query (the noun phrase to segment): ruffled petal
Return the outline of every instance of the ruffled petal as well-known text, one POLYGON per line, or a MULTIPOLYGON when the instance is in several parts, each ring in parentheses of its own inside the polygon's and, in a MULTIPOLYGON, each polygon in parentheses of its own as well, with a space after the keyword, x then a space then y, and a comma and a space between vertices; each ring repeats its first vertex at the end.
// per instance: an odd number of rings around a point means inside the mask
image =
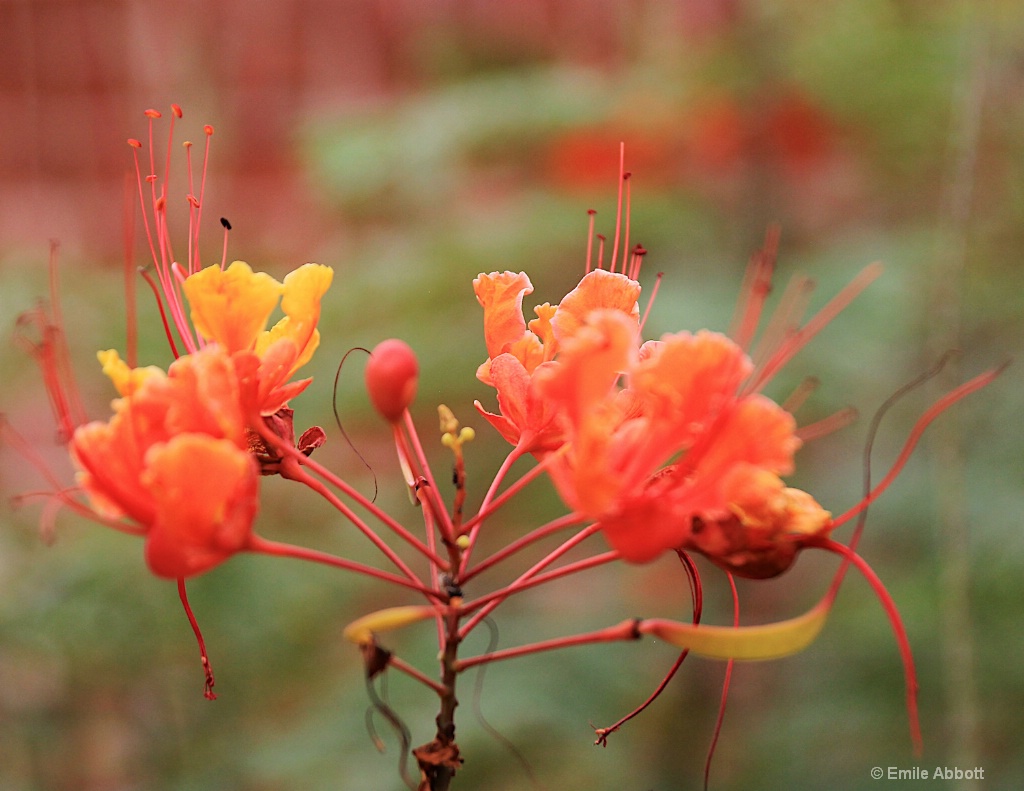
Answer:
POLYGON ((494 358, 505 351, 507 346, 520 340, 528 332, 522 310, 523 297, 533 292, 533 287, 527 275, 523 272, 515 273, 507 271, 479 275, 473 282, 474 291, 478 301, 484 311, 484 335, 489 357, 494 358))
POLYGON ((291 374, 310 360, 319 344, 320 334, 316 327, 320 317, 322 298, 332 283, 333 271, 330 267, 317 264, 305 264, 287 275, 284 280, 281 307, 285 316, 268 331, 262 333, 256 340, 255 351, 262 356, 267 348, 283 338, 288 338, 294 343, 298 351, 291 374))
POLYGON ((145 553, 148 566, 158 577, 183 578, 204 572, 247 546, 258 507, 258 467, 252 455, 228 441, 197 434, 182 434, 164 444, 154 446, 147 455, 143 483, 155 503, 155 518, 148 534, 145 553))
POLYGON ((196 329, 206 338, 216 342, 230 353, 251 349, 259 334, 263 330, 282 293, 283 285, 266 273, 254 273, 246 262, 236 261, 224 270, 217 265, 212 265, 188 277, 182 287, 191 307, 191 318, 196 329))
POLYGON ((553 333, 559 344, 563 344, 583 326, 589 314, 596 310, 612 310, 620 312, 630 319, 638 331, 639 327, 639 311, 638 300, 641 289, 639 283, 619 273, 612 273, 605 270, 594 270, 586 275, 577 286, 562 299, 551 321, 553 333))

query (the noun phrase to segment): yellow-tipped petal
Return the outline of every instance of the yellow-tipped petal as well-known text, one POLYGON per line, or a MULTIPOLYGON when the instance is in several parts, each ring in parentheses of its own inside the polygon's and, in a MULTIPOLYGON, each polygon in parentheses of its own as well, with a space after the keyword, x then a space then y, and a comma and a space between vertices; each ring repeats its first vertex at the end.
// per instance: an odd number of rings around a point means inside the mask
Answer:
POLYGON ((268 331, 260 334, 256 341, 255 350, 261 356, 268 347, 281 338, 288 338, 294 342, 299 352, 293 372, 310 360, 318 345, 320 337, 316 328, 320 315, 322 298, 330 286, 333 279, 333 270, 327 266, 309 263, 302 266, 288 274, 283 281, 281 307, 285 316, 268 331))
POLYGON ((358 645, 367 645, 372 643, 375 634, 400 628, 433 617, 436 611, 431 607, 423 605, 411 605, 383 609, 364 616, 350 623, 343 631, 344 638, 358 645))
POLYGON ((116 350, 110 349, 97 352, 97 357, 102 367, 103 372, 112 382, 120 395, 126 397, 137 391, 147 379, 156 376, 164 376, 163 370, 155 366, 131 369, 120 357, 116 350))
POLYGON ((205 338, 215 341, 230 353, 249 350, 263 330, 283 291, 283 286, 267 273, 254 273, 246 262, 236 261, 222 271, 218 265, 213 265, 191 275, 183 282, 183 289, 190 303, 192 321, 196 328, 205 338))
POLYGON ((709 658, 751 661, 777 659, 800 652, 814 641, 820 632, 827 618, 831 602, 825 599, 802 616, 771 624, 742 627, 709 626, 688 624, 660 619, 642 621, 638 628, 641 633, 656 636, 672 644, 709 658))
POLYGON ((281 307, 285 314, 301 320, 314 314, 314 324, 319 314, 320 301, 333 281, 333 271, 331 267, 319 264, 308 263, 289 273, 284 279, 281 307))

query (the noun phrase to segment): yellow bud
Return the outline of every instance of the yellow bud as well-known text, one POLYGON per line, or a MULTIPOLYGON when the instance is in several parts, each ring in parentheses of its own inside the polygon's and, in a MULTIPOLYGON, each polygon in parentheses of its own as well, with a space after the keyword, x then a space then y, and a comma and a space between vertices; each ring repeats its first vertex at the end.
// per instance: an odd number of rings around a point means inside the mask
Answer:
POLYGON ((460 424, 449 407, 443 404, 438 405, 438 411, 440 422, 440 429, 442 433, 454 435, 458 430, 460 424))

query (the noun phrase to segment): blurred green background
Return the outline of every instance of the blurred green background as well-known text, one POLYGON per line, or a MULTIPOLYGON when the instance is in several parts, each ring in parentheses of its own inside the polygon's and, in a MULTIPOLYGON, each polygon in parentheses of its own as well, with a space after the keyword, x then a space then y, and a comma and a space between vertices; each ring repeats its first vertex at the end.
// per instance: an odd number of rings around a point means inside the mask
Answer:
MULTIPOLYGON (((415 415, 443 479, 447 459, 433 438, 439 401, 479 431, 468 451, 470 503, 478 502, 506 449, 473 413, 472 400, 494 401, 473 372, 486 355, 471 280, 480 271, 527 269, 537 289, 526 305, 559 299, 582 274, 588 208, 598 209, 598 230, 612 234, 619 141, 625 141, 633 183, 632 235, 649 249, 643 283, 666 273, 647 334, 728 325, 746 260, 772 221, 783 225, 779 283, 798 272, 815 278, 819 306, 870 261, 883 260, 887 273, 791 364, 769 393, 781 398, 809 373, 823 383, 800 417, 805 423, 851 404, 863 415, 856 424, 804 448, 794 481, 838 514, 860 498, 861 455, 870 414, 899 386, 955 346, 963 353, 937 381, 901 401, 883 425, 874 456, 879 477, 928 403, 961 380, 1019 355, 1024 301, 1024 13, 1017 2, 718 0, 455 2, 297 2, 137 4, 121 0, 30 0, 0 5, 0 315, 3 412, 69 482, 37 372, 13 339, 15 317, 45 295, 48 239, 60 239, 62 292, 74 359, 90 415, 104 418, 111 393, 94 362, 94 349, 123 345, 124 178, 131 158, 123 139, 144 134, 143 108, 184 105, 183 138, 216 125, 207 207, 206 260, 219 256, 218 215, 232 220, 231 254, 279 277, 309 259, 335 267, 312 388, 295 402, 297 426, 324 424, 331 439, 317 456, 369 494, 374 482, 331 424, 331 379, 344 352, 395 335, 414 345, 424 370, 415 415)), ((358 655, 339 633, 358 614, 410 599, 359 578, 285 561, 240 556, 189 585, 217 676, 217 702, 204 701, 198 655, 174 587, 146 573, 139 542, 62 513, 51 547, 39 537, 39 503, 0 513, 0 789, 399 789, 396 739, 377 718, 388 752, 378 755, 365 728, 368 702, 358 655)), ((851 575, 821 640, 787 661, 738 666, 711 776, 712 789, 920 787, 923 781, 872 781, 871 767, 985 767, 983 783, 947 781, 946 788, 1013 788, 1024 784, 1019 737, 1024 684, 1014 659, 1024 653, 1021 426, 1021 363, 946 415, 872 514, 861 550, 899 603, 919 665, 925 756, 911 754, 901 666, 887 620, 867 585, 851 575)), ((675 654, 650 642, 579 648, 490 667, 478 707, 527 760, 530 772, 475 719, 472 673, 460 691, 459 738, 467 762, 455 788, 698 789, 725 667, 693 658, 653 708, 597 750, 590 726, 606 726, 647 697, 675 654)), ((595 627, 638 614, 686 617, 689 605, 679 565, 667 559, 643 568, 604 569, 517 597, 495 613, 501 647, 595 627)), ((374 562, 374 551, 325 506, 281 480, 268 480, 260 533, 374 562)), ((361 360, 351 360, 340 376, 339 407, 352 441, 377 472, 381 502, 414 527, 387 436, 361 393, 361 360)), ((825 589, 836 562, 810 553, 778 581, 740 585, 744 617, 751 624, 802 613, 825 589)), ((561 512, 549 486, 539 483, 490 525, 483 545, 492 548, 561 512)), ((432 737, 434 700, 405 678, 390 679, 389 698, 419 744, 432 737)), ((10 447, 0 447, 5 498, 43 485, 10 447)), ((429 671, 436 648, 430 626, 393 638, 400 655, 429 671)), ((704 563, 708 621, 727 622, 731 608, 725 579, 704 563)), ((169 362, 154 311, 141 291, 144 362, 169 362)), ((485 632, 466 645, 469 654, 487 649, 485 632)))

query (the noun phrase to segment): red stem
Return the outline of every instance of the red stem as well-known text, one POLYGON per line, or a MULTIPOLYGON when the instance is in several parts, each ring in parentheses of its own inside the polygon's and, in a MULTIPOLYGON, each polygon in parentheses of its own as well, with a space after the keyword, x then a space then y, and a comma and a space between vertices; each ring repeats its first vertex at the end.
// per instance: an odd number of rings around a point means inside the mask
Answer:
POLYGON ((597 526, 593 525, 582 530, 574 536, 566 541, 521 575, 509 586, 487 595, 462 610, 467 613, 480 604, 487 605, 460 630, 460 639, 465 639, 466 635, 498 605, 505 596, 518 591, 516 587, 529 580, 576 545, 597 531, 597 526))
POLYGON ((552 650, 587 644, 632 640, 638 640, 641 636, 637 629, 638 619, 628 619, 614 626, 578 635, 563 637, 502 650, 466 659, 457 660, 456 667, 461 672, 475 666, 552 650))
POLYGON ((450 692, 449 688, 442 684, 430 678, 414 667, 406 663, 393 654, 388 657, 388 665, 429 687, 442 696, 449 694, 450 692))
POLYGON ((254 552, 279 557, 288 557, 322 564, 358 573, 422 593, 434 602, 440 598, 438 593, 417 582, 410 581, 404 577, 342 558, 320 551, 294 545, 269 540, 256 536, 252 536, 247 549, 254 552))
POLYGON ((474 568, 462 575, 461 580, 463 584, 480 574, 489 568, 533 543, 570 527, 580 524, 585 519, 580 514, 570 513, 536 529, 513 542, 484 560, 474 568))
POLYGON ((361 532, 404 574, 411 580, 418 583, 420 579, 402 560, 389 545, 385 542, 347 506, 322 482, 310 475, 300 467, 297 473, 292 473, 293 479, 297 480, 319 494, 333 506, 361 532))
POLYGON ((563 577, 590 569, 622 558, 617 551, 610 551, 599 555, 569 564, 547 573, 514 583, 502 589, 481 597, 463 608, 462 612, 466 613, 481 608, 479 612, 460 630, 460 639, 464 639, 466 634, 473 628, 489 613, 509 596, 563 577))

